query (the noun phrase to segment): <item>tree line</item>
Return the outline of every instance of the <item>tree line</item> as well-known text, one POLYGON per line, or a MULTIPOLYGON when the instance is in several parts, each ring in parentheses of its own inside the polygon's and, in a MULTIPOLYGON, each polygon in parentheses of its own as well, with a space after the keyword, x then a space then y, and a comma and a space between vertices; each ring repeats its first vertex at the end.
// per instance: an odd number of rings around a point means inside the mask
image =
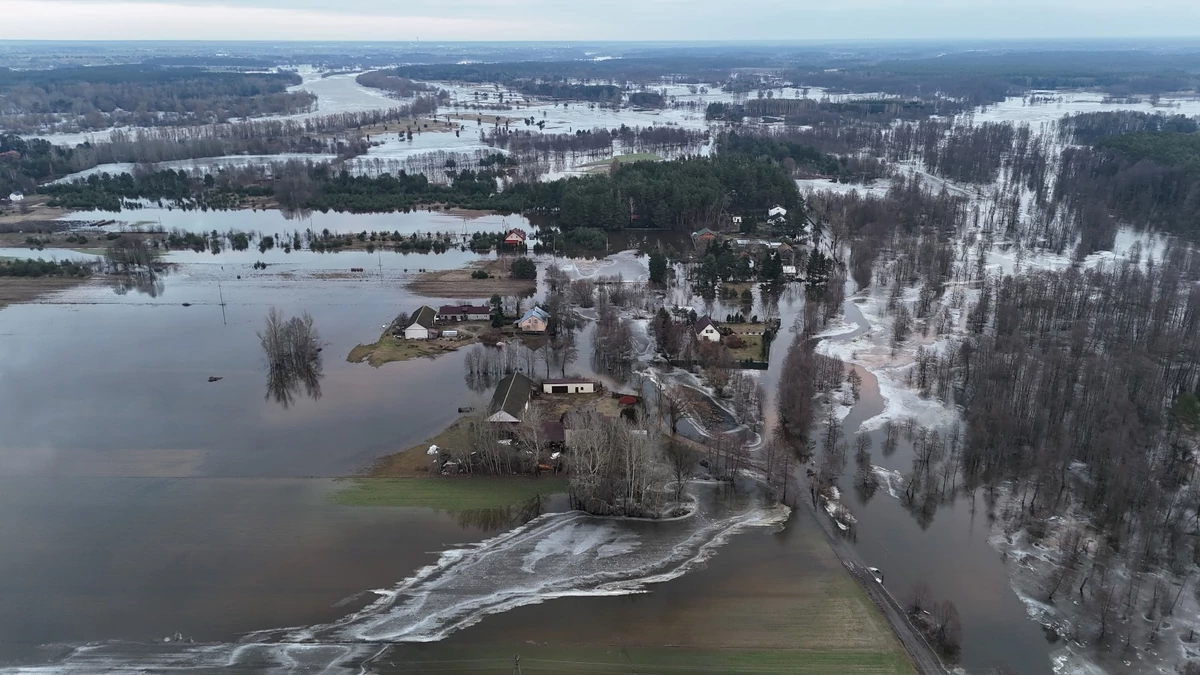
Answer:
POLYGON ((316 96, 306 91, 288 92, 287 88, 301 83, 301 77, 291 72, 248 73, 206 70, 192 67, 164 67, 146 64, 59 68, 47 70, 20 70, 0 69, 0 125, 11 131, 26 133, 44 131, 85 131, 119 125, 146 126, 170 126, 225 122, 230 119, 310 112, 316 102, 316 96))

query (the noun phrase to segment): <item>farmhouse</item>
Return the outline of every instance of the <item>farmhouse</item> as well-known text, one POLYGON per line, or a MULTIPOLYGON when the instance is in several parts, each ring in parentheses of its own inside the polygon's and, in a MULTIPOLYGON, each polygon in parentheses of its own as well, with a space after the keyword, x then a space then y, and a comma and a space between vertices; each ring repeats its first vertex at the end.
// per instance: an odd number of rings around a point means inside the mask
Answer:
POLYGON ((534 306, 523 315, 515 324, 520 331, 532 333, 545 333, 548 327, 549 316, 541 307, 534 306))
POLYGON ((410 323, 404 328, 404 339, 429 339, 437 336, 437 332, 434 327, 436 322, 436 312, 430 307, 424 305, 416 310, 410 319, 410 323))
POLYGON ((561 379, 547 379, 542 382, 542 392, 550 394, 563 394, 596 393, 596 382, 582 378, 563 378, 561 379))
POLYGON ((503 241, 503 245, 516 247, 525 245, 527 237, 526 233, 519 229, 511 229, 506 235, 503 241))
POLYGON ((710 316, 707 315, 698 319, 693 326, 693 331, 697 338, 713 342, 719 342, 721 335, 716 325, 713 321, 710 316))
POLYGON ((517 423, 521 421, 528 406, 533 388, 533 383, 529 378, 520 373, 513 373, 500 381, 493 395, 489 408, 489 416, 486 421, 502 423, 517 423))
POLYGON ((707 228, 704 228, 698 231, 692 233, 692 238, 695 244, 705 244, 714 241, 718 238, 718 233, 707 228))
POLYGON ((487 305, 478 306, 477 305, 447 305, 441 306, 437 312, 437 321, 445 323, 451 322, 468 321, 485 321, 489 319, 491 310, 487 305))

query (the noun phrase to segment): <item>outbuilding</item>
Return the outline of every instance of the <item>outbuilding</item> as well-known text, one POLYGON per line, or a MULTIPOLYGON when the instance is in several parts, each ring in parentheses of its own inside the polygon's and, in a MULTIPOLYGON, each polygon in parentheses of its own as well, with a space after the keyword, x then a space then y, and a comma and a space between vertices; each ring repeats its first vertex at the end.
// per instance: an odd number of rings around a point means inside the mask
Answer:
POLYGON ((582 378, 562 378, 558 379, 547 379, 542 382, 542 392, 549 394, 591 394, 597 392, 597 385, 595 381, 582 378))
POLYGON ((468 305, 445 305, 440 307, 437 313, 437 321, 444 323, 466 321, 486 321, 490 319, 491 309, 488 305, 468 305))

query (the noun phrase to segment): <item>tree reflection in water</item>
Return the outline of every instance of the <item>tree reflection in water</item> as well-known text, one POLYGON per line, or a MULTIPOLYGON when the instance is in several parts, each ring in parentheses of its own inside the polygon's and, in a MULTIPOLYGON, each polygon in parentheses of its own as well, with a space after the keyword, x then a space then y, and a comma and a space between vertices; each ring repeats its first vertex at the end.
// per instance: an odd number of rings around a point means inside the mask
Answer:
POLYGON ((516 506, 466 509, 455 512, 455 518, 460 527, 465 529, 474 528, 485 531, 493 531, 506 530, 514 526, 527 523, 545 512, 545 506, 543 497, 539 494, 516 506))
POLYGON ((152 298, 157 297, 163 293, 165 286, 163 278, 166 274, 166 268, 158 270, 147 270, 114 277, 112 288, 117 295, 126 295, 131 291, 147 295, 152 298))
POLYGON ((279 310, 273 307, 268 314, 264 331, 258 333, 267 357, 268 373, 266 398, 274 400, 286 408, 293 404, 302 393, 316 400, 321 397, 320 382, 323 375, 320 340, 311 316, 307 313, 285 320, 279 310))

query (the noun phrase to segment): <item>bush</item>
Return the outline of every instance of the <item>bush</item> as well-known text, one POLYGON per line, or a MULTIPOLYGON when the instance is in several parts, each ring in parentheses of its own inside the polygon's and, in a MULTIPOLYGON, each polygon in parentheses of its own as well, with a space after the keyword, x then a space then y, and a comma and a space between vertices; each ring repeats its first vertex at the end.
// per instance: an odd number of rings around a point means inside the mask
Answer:
POLYGON ((733 334, 735 335, 730 335, 725 338, 725 345, 732 349, 738 349, 745 346, 744 340, 739 335, 733 334))
POLYGON ((487 272, 483 270, 476 270, 471 273, 471 278, 476 279, 486 279, 490 277, 487 272))
POLYGON ((517 259, 512 263, 511 270, 511 276, 516 279, 536 279, 537 271, 535 263, 531 260, 527 258, 522 257, 517 259))

